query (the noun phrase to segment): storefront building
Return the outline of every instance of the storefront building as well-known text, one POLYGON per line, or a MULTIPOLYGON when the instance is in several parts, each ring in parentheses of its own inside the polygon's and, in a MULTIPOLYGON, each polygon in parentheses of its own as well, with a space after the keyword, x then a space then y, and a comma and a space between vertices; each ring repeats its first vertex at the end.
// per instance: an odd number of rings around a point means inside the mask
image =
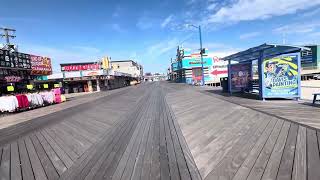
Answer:
MULTIPOLYGON (((192 53, 189 50, 177 48, 177 56, 176 61, 171 63, 171 75, 170 79, 175 80, 173 81, 184 83, 196 85, 202 83, 202 66, 201 57, 199 53, 192 53)), ((220 78, 227 77, 227 66, 226 62, 222 61, 217 57, 209 55, 207 49, 203 56, 203 60, 204 81, 206 85, 214 84, 216 83, 220 83, 220 78)))
POLYGON ((109 62, 106 62, 107 66, 100 62, 84 62, 82 63, 72 63, 60 64, 61 68, 61 73, 56 73, 47 77, 48 81, 53 81, 57 82, 62 81, 63 87, 66 93, 91 92, 118 88, 130 85, 130 81, 132 78, 130 74, 123 73, 121 72, 115 71, 109 68, 109 62))
POLYGON ((4 50, 0 49, 0 93, 4 94, 13 93, 19 93, 28 91, 34 89, 34 82, 39 78, 44 75, 48 75, 52 73, 51 64, 51 60, 50 58, 33 55, 17 52, 10 50, 4 50))
POLYGON ((142 65, 140 65, 136 62, 132 60, 115 60, 110 62, 110 68, 115 71, 130 74, 131 76, 132 77, 137 78, 138 81, 141 81, 143 78, 143 69, 142 65))

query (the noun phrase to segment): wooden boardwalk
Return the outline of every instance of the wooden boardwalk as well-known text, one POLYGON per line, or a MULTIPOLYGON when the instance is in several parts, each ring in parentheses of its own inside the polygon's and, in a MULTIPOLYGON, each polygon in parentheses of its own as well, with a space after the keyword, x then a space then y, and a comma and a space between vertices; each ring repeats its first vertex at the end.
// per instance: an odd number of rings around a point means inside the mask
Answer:
POLYGON ((305 125, 301 125, 284 117, 274 116, 249 106, 249 101, 234 102, 230 99, 215 96, 189 86, 157 82, 143 84, 110 94, 69 108, 27 121, 5 129, 0 130, 0 180, 55 180, 59 179, 63 180, 137 179, 187 180, 196 179, 214 180, 219 179, 261 179, 266 180, 277 179, 320 180, 320 159, 319 154, 320 130, 305 125))
POLYGON ((85 179, 201 179, 197 169, 179 128, 164 98, 162 90, 158 88, 158 84, 146 84, 109 96, 42 117, 37 118, 0 131, 0 180, 19 179, 27 180, 85 179))
MULTIPOLYGON (((198 168, 203 179, 209 180, 214 179, 261 179, 265 180, 278 179, 291 179, 302 180, 309 179, 320 180, 320 160, 319 156, 320 140, 320 132, 318 129, 295 123, 276 116, 271 116, 267 113, 255 110, 257 103, 252 103, 250 108, 236 104, 236 102, 229 102, 227 98, 219 98, 199 92, 187 86, 174 84, 170 85, 166 85, 168 93, 166 98, 175 113, 175 115, 198 168)), ((297 108, 290 117, 293 117, 300 112, 297 108)), ((320 116, 312 117, 315 120, 320 121, 320 116)), ((240 102, 245 104, 245 99, 240 102)), ((248 106, 251 104, 246 101, 248 106)))

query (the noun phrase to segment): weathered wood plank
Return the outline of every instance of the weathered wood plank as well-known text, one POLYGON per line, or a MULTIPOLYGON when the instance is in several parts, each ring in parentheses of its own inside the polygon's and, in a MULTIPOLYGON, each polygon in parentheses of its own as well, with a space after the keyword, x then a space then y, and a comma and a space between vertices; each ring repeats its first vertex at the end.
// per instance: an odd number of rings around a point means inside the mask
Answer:
POLYGON ((196 180, 201 179, 201 177, 198 169, 191 153, 187 143, 184 137, 181 129, 178 123, 172 110, 166 102, 166 106, 170 116, 169 120, 172 131, 171 131, 176 152, 176 156, 178 164, 181 179, 192 179, 196 180))
POLYGON ((26 148, 25 143, 23 139, 19 139, 18 142, 18 146, 20 155, 21 165, 22 175, 23 179, 30 180, 34 180, 34 176, 31 166, 32 168, 30 161, 28 153, 26 148))
POLYGON ((282 180, 291 179, 292 172, 293 168, 294 155, 295 151, 295 147, 297 138, 298 130, 298 125, 292 123, 290 128, 286 143, 285 147, 281 160, 277 177, 278 180, 282 180))
MULTIPOLYGON (((237 172, 234 177, 234 179, 238 180, 239 179, 246 179, 250 172, 255 162, 263 147, 270 135, 277 121, 273 119, 268 125, 264 132, 260 137, 258 141, 252 149, 247 157, 237 172)), ((248 152, 244 152, 242 153, 246 153, 248 152)))
MULTIPOLYGON (((134 169, 136 166, 136 161, 138 160, 139 156, 138 151, 139 153, 139 147, 143 148, 145 147, 141 147, 145 144, 141 144, 145 138, 147 133, 147 128, 148 130, 149 122, 147 118, 146 120, 144 115, 141 120, 142 122, 142 127, 139 129, 135 129, 140 132, 139 133, 129 156, 129 158, 126 164, 126 166, 121 178, 122 180, 131 179, 132 177, 131 178, 134 169)), ((133 140, 132 138, 131 140, 133 140)), ((143 154, 142 155, 143 157, 143 154)))
POLYGON ((43 136, 54 150, 57 154, 59 157, 63 162, 67 168, 70 168, 73 163, 72 159, 68 156, 68 155, 54 140, 47 132, 42 130, 41 133, 43 136))
POLYGON ((253 167, 250 172, 249 176, 246 178, 249 180, 261 179, 262 176, 264 172, 264 170, 267 164, 278 137, 281 129, 283 125, 284 121, 282 120, 278 120, 270 136, 259 155, 253 167))
POLYGON ((160 120, 159 101, 159 97, 157 97, 156 100, 156 104, 155 106, 156 110, 155 117, 155 121, 153 129, 154 133, 153 146, 152 159, 151 168, 150 179, 152 178, 155 180, 159 180, 160 178, 160 120))
POLYGON ((31 164, 34 174, 36 180, 46 180, 47 178, 46 173, 45 173, 42 165, 40 161, 36 151, 29 137, 26 137, 25 140, 26 147, 28 152, 31 164))
POLYGON ((319 170, 320 163, 319 152, 319 148, 317 139, 316 130, 311 129, 307 129, 307 156, 308 154, 307 166, 308 174, 307 172, 308 178, 306 179, 311 180, 319 180, 320 178, 320 168, 319 170))
POLYGON ((60 175, 65 171, 68 169, 66 167, 62 161, 55 152, 50 145, 45 139, 40 132, 36 132, 35 134, 38 139, 40 142, 42 146, 46 152, 46 153, 54 166, 59 174, 60 175))
POLYGON ((0 179, 3 180, 1 179, 5 180, 9 180, 10 178, 10 144, 6 144, 3 148, 2 153, 2 155, 0 167, 0 179))
POLYGON ((70 145, 58 136, 59 135, 55 133, 57 132, 50 130, 52 129, 46 128, 42 130, 44 131, 42 132, 46 132, 53 140, 59 144, 59 145, 68 155, 72 160, 73 161, 74 161, 79 157, 70 145))
POLYGON ((17 141, 15 141, 11 143, 11 165, 10 169, 11 177, 12 180, 22 180, 21 168, 21 164, 20 159, 18 145, 17 141))
POLYGON ((293 180, 307 180, 307 143, 306 128, 302 126, 299 126, 298 134, 297 136, 296 149, 294 163, 292 177, 293 180))
POLYGON ((263 175, 262 180, 267 180, 276 179, 276 178, 278 171, 280 165, 281 159, 285 145, 288 134, 290 128, 290 124, 292 123, 286 121, 283 126, 275 146, 268 162, 267 167, 266 167, 263 175))
POLYGON ((46 174, 48 179, 51 180, 55 180, 59 178, 59 176, 57 172, 52 163, 48 157, 45 151, 41 145, 39 141, 35 135, 33 134, 31 135, 30 136, 31 140, 37 152, 38 156, 40 160, 44 170, 46 174))
POLYGON ((143 169, 144 161, 146 161, 145 156, 146 156, 146 152, 148 148, 148 140, 151 132, 153 120, 152 122, 152 115, 154 108, 153 109, 154 105, 152 100, 150 103, 150 108, 146 115, 145 120, 146 118, 147 124, 145 129, 145 133, 143 135, 141 143, 137 157, 132 174, 131 179, 132 180, 140 180, 143 178, 141 177, 143 169))

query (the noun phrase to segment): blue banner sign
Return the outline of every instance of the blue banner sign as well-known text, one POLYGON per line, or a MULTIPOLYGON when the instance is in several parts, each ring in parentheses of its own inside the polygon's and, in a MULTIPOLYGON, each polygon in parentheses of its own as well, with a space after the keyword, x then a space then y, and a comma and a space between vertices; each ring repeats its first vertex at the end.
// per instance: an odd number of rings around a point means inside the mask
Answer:
POLYGON ((291 53, 291 54, 287 54, 263 60, 263 98, 300 98, 300 53, 291 53))
MULTIPOLYGON (((196 57, 198 58, 184 58, 182 61, 182 68, 183 68, 187 69, 185 68, 201 67, 201 58, 199 57, 200 58, 196 57)), ((211 66, 212 66, 212 58, 210 57, 203 57, 203 65, 204 67, 211 66)))

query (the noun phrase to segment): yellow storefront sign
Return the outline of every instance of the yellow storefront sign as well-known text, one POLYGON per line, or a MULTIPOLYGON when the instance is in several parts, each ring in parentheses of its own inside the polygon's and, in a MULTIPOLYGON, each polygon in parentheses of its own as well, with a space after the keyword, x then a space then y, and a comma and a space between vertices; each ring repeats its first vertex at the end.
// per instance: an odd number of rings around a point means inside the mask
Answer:
POLYGON ((32 90, 33 89, 33 85, 27 85, 27 89, 32 90))
POLYGON ((12 92, 14 91, 14 86, 7 86, 7 91, 12 92))
POLYGON ((43 86, 46 90, 47 89, 49 88, 48 84, 43 84, 43 86))

